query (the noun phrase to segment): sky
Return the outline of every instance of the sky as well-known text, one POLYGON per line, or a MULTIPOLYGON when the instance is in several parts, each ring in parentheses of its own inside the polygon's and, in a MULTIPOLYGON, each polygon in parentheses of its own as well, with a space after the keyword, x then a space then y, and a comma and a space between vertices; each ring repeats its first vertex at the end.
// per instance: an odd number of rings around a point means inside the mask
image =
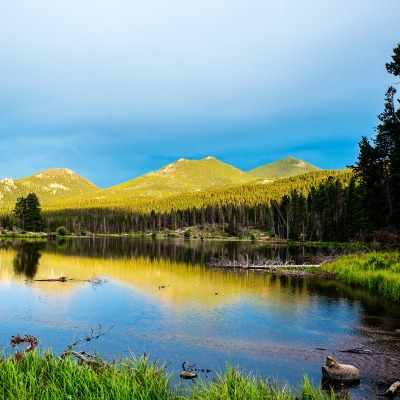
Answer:
POLYGON ((397 81, 384 69, 400 39, 400 0, 394 0, 228 0, 37 0, 0 1, 0 180, 6 177, 17 179, 51 168, 69 168, 101 187, 116 185, 162 167, 181 158, 198 159, 211 156, 246 171, 287 156, 297 157, 325 169, 342 169, 356 161, 361 136, 373 137, 378 115, 383 111, 384 95, 388 86, 397 81))

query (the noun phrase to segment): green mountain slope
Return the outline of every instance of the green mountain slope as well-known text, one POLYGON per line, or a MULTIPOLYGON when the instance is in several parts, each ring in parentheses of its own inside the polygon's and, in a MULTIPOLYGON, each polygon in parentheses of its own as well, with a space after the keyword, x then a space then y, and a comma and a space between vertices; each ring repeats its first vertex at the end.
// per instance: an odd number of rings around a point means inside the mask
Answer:
POLYGON ((108 198, 116 198, 120 199, 130 197, 156 197, 160 198, 174 194, 198 191, 213 187, 251 182, 255 179, 238 169, 222 162, 212 157, 208 157, 200 160, 193 160, 181 159, 158 170, 121 184, 109 188, 102 191, 101 196, 108 198))
POLYGON ((16 180, 6 178, 0 181, 0 209, 10 208, 14 206, 17 198, 28 195, 30 193, 36 193, 40 201, 41 205, 49 204, 60 201, 64 199, 72 198, 83 194, 96 192, 100 189, 87 179, 80 176, 68 169, 60 168, 56 168, 40 172, 28 177, 16 180))
POLYGON ((339 170, 335 171, 320 170, 292 177, 276 179, 268 182, 264 179, 254 180, 250 182, 220 186, 213 186, 203 190, 172 194, 160 196, 139 196, 132 191, 130 196, 124 197, 115 192, 115 195, 106 195, 107 191, 98 192, 91 197, 68 199, 62 202, 46 205, 47 211, 88 209, 110 209, 110 213, 118 209, 129 211, 136 211, 146 213, 153 211, 168 212, 172 210, 185 210, 193 207, 200 208, 211 206, 231 205, 236 207, 243 206, 252 206, 260 204, 269 204, 273 199, 278 201, 285 195, 290 194, 291 190, 295 189, 300 193, 307 195, 312 187, 316 187, 323 181, 331 177, 341 180, 346 187, 352 175, 351 170, 339 170))
POLYGON ((250 176, 257 178, 278 178, 294 176, 321 169, 304 161, 297 158, 291 157, 286 157, 286 158, 267 164, 251 170, 247 172, 250 176))
MULTIPOLYGON (((203 208, 215 205, 231 205, 236 207, 245 206, 253 206, 261 204, 268 204, 272 201, 280 201, 282 197, 291 193, 294 189, 306 196, 313 187, 317 187, 320 183, 330 178, 339 179, 345 187, 349 184, 350 180, 353 175, 351 170, 317 170, 305 174, 284 178, 277 179, 270 182, 266 182, 262 179, 248 183, 223 187, 215 187, 197 192, 170 196, 164 199, 147 199, 127 206, 134 211, 148 212, 152 210, 163 212, 168 212, 172 210, 182 210, 194 207, 199 208, 203 208)), ((119 206, 123 206, 123 202, 119 202, 119 206)))

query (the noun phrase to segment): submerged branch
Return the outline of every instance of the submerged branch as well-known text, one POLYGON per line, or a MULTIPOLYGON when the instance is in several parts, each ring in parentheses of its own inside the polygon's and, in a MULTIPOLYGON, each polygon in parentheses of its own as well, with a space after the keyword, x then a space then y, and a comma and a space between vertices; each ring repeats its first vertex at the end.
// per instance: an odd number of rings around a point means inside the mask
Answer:
POLYGON ((246 252, 244 255, 239 255, 236 259, 232 260, 226 257, 216 258, 212 258, 208 264, 210 266, 217 267, 230 268, 251 269, 255 269, 272 270, 280 268, 297 269, 304 269, 310 267, 319 267, 321 264, 309 265, 305 264, 297 265, 291 259, 284 261, 279 258, 273 259, 268 259, 261 257, 257 252, 254 257, 251 261, 249 256, 246 252))
POLYGON ((72 356, 78 358, 80 364, 84 363, 90 365, 100 366, 104 366, 108 365, 100 357, 84 351, 77 351, 74 349, 77 345, 81 343, 88 342, 94 339, 97 339, 105 335, 116 325, 112 325, 107 331, 102 332, 102 328, 100 324, 98 326, 98 333, 94 335, 94 330, 92 327, 90 335, 86 336, 85 338, 81 338, 72 343, 67 346, 66 350, 62 353, 61 358, 64 358, 68 356, 72 356))
POLYGON ((106 280, 100 277, 96 276, 86 280, 75 279, 73 278, 67 278, 66 276, 62 276, 58 278, 37 279, 31 279, 28 281, 39 282, 86 282, 91 283, 91 284, 96 286, 102 284, 106 282, 106 280))

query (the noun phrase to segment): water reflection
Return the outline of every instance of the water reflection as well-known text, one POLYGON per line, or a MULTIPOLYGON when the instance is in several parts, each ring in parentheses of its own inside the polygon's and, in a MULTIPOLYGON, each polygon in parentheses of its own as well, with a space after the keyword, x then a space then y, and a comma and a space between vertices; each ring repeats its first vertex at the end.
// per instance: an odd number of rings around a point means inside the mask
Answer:
MULTIPOLYGON (((6 343, 11 335, 21 332, 32 334, 40 338, 46 347, 51 345, 56 351, 63 350, 68 341, 100 323, 105 327, 117 324, 111 334, 101 339, 101 353, 108 356, 147 352, 171 363, 178 370, 185 359, 203 366, 217 368, 230 359, 245 369, 256 368, 261 375, 283 377, 294 383, 299 382, 305 372, 317 382, 327 354, 337 353, 339 362, 360 365, 362 377, 373 382, 380 378, 390 381, 398 369, 398 364, 387 359, 400 352, 396 329, 400 328, 400 310, 397 304, 385 301, 370 292, 354 288, 332 280, 270 275, 262 272, 215 269, 205 266, 211 258, 224 256, 232 259, 243 253, 285 259, 300 257, 306 249, 245 242, 162 240, 122 238, 79 238, 60 242, 40 242, 25 244, 17 241, 0 243, 0 342, 6 343), (374 351, 373 355, 355 355, 339 352, 344 349, 357 347, 360 343, 374 351), (77 279, 73 282, 24 282, 29 276, 38 279, 57 278, 61 276, 77 279), (96 275, 102 275, 108 282, 98 287, 82 282, 96 275)), ((313 249, 310 253, 329 252, 329 249, 313 249)))
POLYGON ((251 242, 216 240, 187 240, 170 238, 155 240, 145 238, 97 237, 87 237, 68 240, 61 245, 57 242, 48 242, 46 250, 54 253, 78 256, 101 258, 113 258, 136 259, 144 257, 151 261, 168 261, 172 263, 183 263, 187 265, 206 264, 213 258, 217 258, 225 256, 234 259, 246 253, 253 259, 256 254, 269 259, 279 259, 284 262, 290 260, 303 263, 314 259, 316 255, 328 254, 333 250, 328 248, 316 248, 281 245, 277 244, 273 245, 260 242, 251 242))
POLYGON ((13 261, 14 271, 17 275, 24 275, 28 279, 33 279, 37 272, 39 261, 41 256, 40 251, 45 249, 45 243, 41 242, 31 241, 23 241, 15 243, 16 252, 15 257, 13 261))

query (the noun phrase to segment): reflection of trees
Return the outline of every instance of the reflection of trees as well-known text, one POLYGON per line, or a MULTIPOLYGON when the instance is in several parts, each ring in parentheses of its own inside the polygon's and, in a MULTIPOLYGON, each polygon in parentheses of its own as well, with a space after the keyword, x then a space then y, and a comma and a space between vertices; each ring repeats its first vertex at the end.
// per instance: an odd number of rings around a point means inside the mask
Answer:
POLYGON ((17 246, 17 252, 13 261, 14 271, 17 275, 23 274, 29 279, 33 279, 36 274, 39 261, 41 255, 39 250, 44 249, 45 244, 38 242, 20 242, 17 246))
POLYGON ((203 265, 209 263, 212 258, 218 258, 224 256, 234 260, 241 255, 248 254, 251 258, 257 253, 264 258, 279 259, 285 261, 293 257, 293 250, 287 246, 269 246, 259 242, 254 242, 198 240, 185 241, 182 239, 163 239, 155 240, 143 238, 112 238, 114 237, 92 238, 89 237, 85 238, 75 238, 71 240, 67 240, 62 248, 55 242, 49 242, 47 250, 51 252, 63 254, 70 256, 76 256, 98 258, 110 258, 133 259, 146 258, 150 261, 164 261, 184 263, 188 265, 192 265, 199 264, 203 265))

